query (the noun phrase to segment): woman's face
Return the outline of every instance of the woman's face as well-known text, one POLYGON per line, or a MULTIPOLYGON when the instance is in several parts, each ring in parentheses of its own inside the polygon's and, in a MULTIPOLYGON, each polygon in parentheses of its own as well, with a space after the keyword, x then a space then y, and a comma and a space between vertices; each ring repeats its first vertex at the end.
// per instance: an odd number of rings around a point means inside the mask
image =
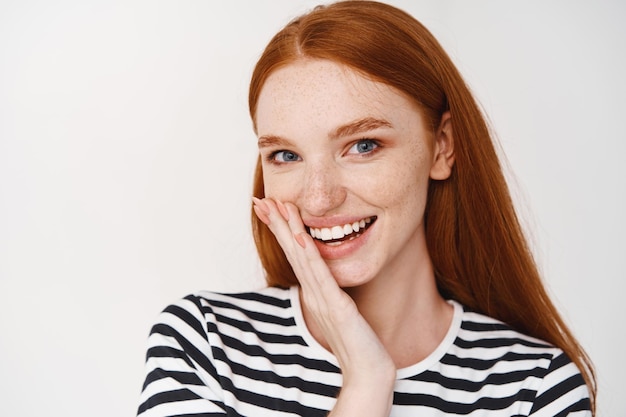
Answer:
POLYGON ((437 156, 441 151, 437 133, 427 128, 416 105, 396 89, 381 83, 371 81, 342 65, 323 60, 301 60, 275 71, 267 80, 261 91, 257 106, 256 121, 266 197, 295 204, 299 208, 302 219, 340 286, 347 287, 362 285, 377 277, 401 274, 412 276, 423 261, 430 264, 425 242, 423 219, 429 176, 441 177, 442 162, 437 156))

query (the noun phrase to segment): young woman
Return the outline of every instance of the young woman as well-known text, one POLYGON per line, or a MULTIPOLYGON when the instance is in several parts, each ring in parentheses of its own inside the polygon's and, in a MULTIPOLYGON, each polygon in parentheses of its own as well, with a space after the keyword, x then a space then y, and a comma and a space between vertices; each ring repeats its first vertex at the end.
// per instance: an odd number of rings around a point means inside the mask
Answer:
POLYGON ((151 332, 147 362, 148 372, 138 414, 142 416, 417 416, 442 415, 521 416, 592 415, 594 407, 595 383, 592 365, 548 298, 519 225, 484 118, 456 69, 432 35, 412 17, 388 5, 366 1, 346 1, 319 8, 290 23, 272 39, 257 64, 251 80, 249 104, 260 153, 255 180, 253 226, 257 247, 267 275, 268 288, 254 293, 233 294, 198 293, 167 308, 151 332))

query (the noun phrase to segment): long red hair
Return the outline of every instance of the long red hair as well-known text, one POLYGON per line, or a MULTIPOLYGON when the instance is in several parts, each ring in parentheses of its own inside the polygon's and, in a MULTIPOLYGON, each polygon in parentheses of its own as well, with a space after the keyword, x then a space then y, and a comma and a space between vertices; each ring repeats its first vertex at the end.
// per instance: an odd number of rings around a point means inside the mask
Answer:
MULTIPOLYGON (((416 101, 433 130, 438 126, 444 112, 450 111, 456 161, 451 176, 445 181, 430 181, 425 218, 426 237, 438 287, 444 297, 452 298, 474 310, 506 322, 521 332, 544 340, 562 349, 580 369, 589 388, 592 406, 595 411, 596 382, 592 363, 565 323, 547 294, 531 252, 517 217, 487 124, 476 102, 454 64, 430 32, 410 15, 391 6, 371 1, 346 1, 320 7, 291 22, 271 40, 258 62, 252 76, 249 93, 249 109, 254 123, 258 96, 266 79, 275 70, 304 57, 331 60, 345 65, 373 80, 391 85, 416 101)), ((298 282, 281 248, 268 228, 252 212, 253 234, 269 286, 288 287, 298 282)), ((254 183, 254 196, 264 198, 262 167, 258 160, 254 183)))

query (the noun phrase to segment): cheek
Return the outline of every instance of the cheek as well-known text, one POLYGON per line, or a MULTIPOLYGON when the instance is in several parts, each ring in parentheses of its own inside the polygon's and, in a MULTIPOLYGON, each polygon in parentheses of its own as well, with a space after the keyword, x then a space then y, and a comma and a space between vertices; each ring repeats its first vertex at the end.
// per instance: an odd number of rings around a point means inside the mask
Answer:
POLYGON ((416 210, 421 209, 425 204, 429 180, 429 168, 425 162, 425 158, 417 158, 412 161, 398 161, 394 164, 390 164, 384 171, 379 171, 373 182, 369 182, 370 186, 370 195, 377 200, 382 207, 396 210, 409 211, 414 214, 416 210))
POLYGON ((272 173, 271 167, 267 168, 264 167, 264 173, 263 177, 265 197, 276 199, 285 202, 289 201, 294 202, 298 191, 298 181, 295 180, 295 175, 287 173, 278 174, 272 173))

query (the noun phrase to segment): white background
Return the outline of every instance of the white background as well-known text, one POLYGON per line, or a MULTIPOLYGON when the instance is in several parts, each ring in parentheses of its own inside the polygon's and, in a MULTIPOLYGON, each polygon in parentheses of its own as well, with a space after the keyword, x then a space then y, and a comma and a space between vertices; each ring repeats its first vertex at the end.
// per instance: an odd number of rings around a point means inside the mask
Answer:
MULTIPOLYGON (((142 380, 145 341, 152 321, 165 305, 199 288, 224 291, 254 289, 263 283, 249 232, 249 199, 256 148, 247 113, 246 89, 253 64, 270 37, 292 17, 308 9, 315 1, 164 1, 150 0, 70 1, 0 0, 0 416, 134 416, 142 380)), ((535 251, 555 301, 597 364, 600 387, 600 416, 626 415, 623 390, 625 330, 624 313, 626 173, 623 165, 626 75, 626 7, 620 1, 434 1, 392 0, 431 28, 461 69, 491 118, 515 176, 512 186, 522 215, 531 230, 535 251)))

